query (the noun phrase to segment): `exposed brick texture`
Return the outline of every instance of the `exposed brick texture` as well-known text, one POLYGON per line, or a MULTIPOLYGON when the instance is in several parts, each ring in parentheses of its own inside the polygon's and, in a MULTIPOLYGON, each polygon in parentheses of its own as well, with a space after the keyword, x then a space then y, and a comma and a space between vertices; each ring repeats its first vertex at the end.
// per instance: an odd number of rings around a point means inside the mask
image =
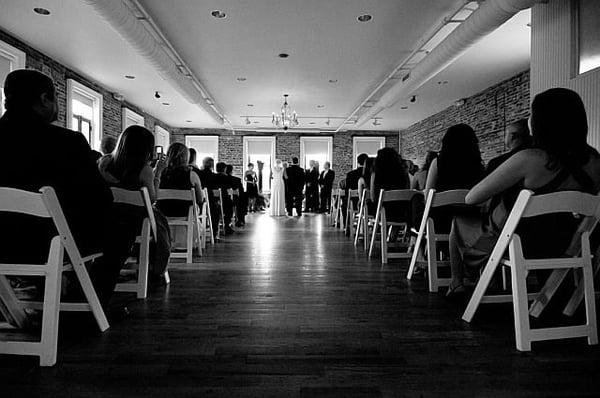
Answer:
POLYGON ((167 130, 171 130, 171 127, 134 105, 125 101, 119 101, 114 98, 112 92, 90 79, 68 68, 37 50, 27 45, 15 37, 6 32, 0 30, 0 40, 5 42, 18 49, 26 53, 26 67, 40 71, 52 77, 54 81, 57 95, 57 99, 59 106, 58 123, 62 126, 66 126, 67 79, 72 79, 100 93, 103 97, 103 128, 102 135, 106 134, 117 137, 122 132, 122 107, 127 107, 144 117, 146 127, 153 132, 155 125, 159 125, 167 130))
POLYGON ((448 127, 458 123, 465 123, 470 125, 477 133, 483 158, 485 162, 505 151, 504 142, 504 130, 505 126, 516 120, 528 117, 530 112, 530 74, 528 69, 471 97, 467 98, 463 106, 451 106, 442 111, 419 122, 400 132, 400 142, 401 152, 405 158, 412 160, 418 165, 422 165, 427 150, 439 150, 442 138, 448 127))

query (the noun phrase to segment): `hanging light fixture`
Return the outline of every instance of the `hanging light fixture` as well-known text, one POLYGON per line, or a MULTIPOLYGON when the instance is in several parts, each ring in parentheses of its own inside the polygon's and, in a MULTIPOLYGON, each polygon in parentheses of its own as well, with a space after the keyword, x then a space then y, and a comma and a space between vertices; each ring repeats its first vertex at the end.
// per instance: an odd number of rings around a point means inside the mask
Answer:
POLYGON ((292 127, 299 125, 297 113, 294 111, 292 111, 287 101, 288 94, 284 94, 284 101, 279 115, 273 112, 272 118, 272 122, 276 127, 281 128, 285 131, 292 127))

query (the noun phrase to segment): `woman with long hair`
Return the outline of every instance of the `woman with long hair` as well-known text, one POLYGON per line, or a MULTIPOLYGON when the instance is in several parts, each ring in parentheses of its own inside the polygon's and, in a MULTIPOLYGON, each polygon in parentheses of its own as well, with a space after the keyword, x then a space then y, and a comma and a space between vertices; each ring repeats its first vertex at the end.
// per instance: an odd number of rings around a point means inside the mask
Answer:
POLYGON ((415 173, 414 177, 411 183, 411 189, 424 190, 426 186, 427 178, 431 164, 438 156, 437 152, 433 151, 427 151, 424 163, 421 169, 415 173))
MULTIPOLYGON (((494 247, 514 203, 514 197, 502 198, 516 186, 531 190, 537 195, 560 191, 574 190, 596 194, 600 188, 600 157, 597 151, 587 144, 588 125, 584 105, 578 94, 568 89, 554 88, 537 95, 532 102, 530 121, 534 144, 532 148, 517 152, 470 190, 465 203, 473 205, 489 201, 490 205, 480 218, 455 217, 450 237, 450 251, 452 280, 448 293, 452 295, 464 293, 463 280, 466 270, 478 269, 484 265, 494 247)), ((561 213, 521 220, 518 231, 524 242, 525 257, 558 256, 563 254, 578 223, 572 214, 561 213)))

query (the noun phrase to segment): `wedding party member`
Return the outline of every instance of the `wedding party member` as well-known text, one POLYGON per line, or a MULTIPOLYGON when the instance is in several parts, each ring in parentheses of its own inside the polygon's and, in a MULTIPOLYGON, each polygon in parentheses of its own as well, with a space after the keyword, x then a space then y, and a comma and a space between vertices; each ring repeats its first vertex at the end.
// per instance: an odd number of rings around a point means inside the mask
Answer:
MULTIPOLYGON (((5 112, 0 119, 0 136, 5 150, 0 158, 0 186, 36 192, 45 185, 54 188, 68 224, 82 256, 102 252, 103 256, 96 260, 91 267, 91 278, 102 305, 106 308, 127 255, 136 235, 135 229, 114 216, 112 192, 99 173, 89 145, 82 134, 51 124, 57 119, 58 105, 55 87, 51 78, 37 71, 21 69, 9 73, 4 81, 5 112), (28 156, 36 162, 24 161, 23 154, 24 147, 28 156)), ((0 217, 2 249, 0 253, 0 263, 44 263, 47 259, 50 241, 57 231, 49 220, 22 215, 2 213, 0 217)))
MULTIPOLYGON (((532 148, 517 152, 504 162, 488 176, 470 190, 464 201, 468 204, 481 204, 491 199, 495 206, 489 205, 479 217, 454 217, 450 239, 450 252, 452 279, 448 292, 449 297, 464 293, 463 280, 467 270, 473 276, 478 275, 481 268, 487 261, 514 204, 504 200, 492 200, 511 191, 514 186, 531 190, 537 195, 560 191, 574 190, 596 194, 600 189, 600 154, 587 144, 588 125, 586 112, 581 98, 573 91, 562 88, 553 88, 535 96, 531 106, 530 122, 533 139, 532 148)), ((580 220, 570 213, 558 213, 522 220, 517 230, 523 241, 524 254, 526 258, 557 257, 563 255, 580 220)))
POLYGON ((254 164, 249 162, 248 169, 244 175, 244 179, 246 183, 246 191, 249 203, 249 211, 253 213, 256 209, 256 202, 258 195, 258 181, 256 172, 254 170, 254 164))
MULTIPOLYGON (((149 196, 152 203, 156 202, 156 193, 160 184, 160 175, 167 165, 167 157, 163 155, 158 159, 154 170, 149 166, 155 155, 154 150, 154 135, 144 127, 135 125, 127 128, 120 136, 116 148, 113 153, 107 154, 100 159, 98 166, 101 174, 107 183, 114 186, 130 190, 138 190, 144 187, 148 190, 149 196)), ((170 232, 167 220, 159 210, 155 208, 153 209, 157 230, 157 237, 150 242, 150 281, 154 283, 163 283, 171 251, 170 232)), ((116 206, 119 212, 119 217, 127 220, 140 228, 147 212, 134 212, 128 205, 116 206)))
POLYGON ((507 125, 505 133, 505 146, 510 151, 490 160, 486 169, 486 173, 489 174, 494 171, 497 167, 513 155, 518 152, 531 146, 531 137, 528 125, 528 119, 522 119, 507 125))
POLYGON ((223 209, 223 218, 225 234, 229 235, 235 232, 231 226, 231 222, 233 215, 233 199, 227 194, 228 189, 233 189, 232 181, 226 173, 226 164, 223 162, 217 162, 216 169, 217 172, 215 176, 216 184, 216 189, 220 189, 223 209))
POLYGON ((295 208, 298 216, 302 216, 302 209, 303 191, 305 183, 305 173, 299 165, 298 157, 294 157, 292 160, 292 165, 286 169, 287 184, 288 190, 286 198, 286 208, 288 216, 293 216, 292 210, 295 208))
POLYGON ((230 184, 235 191, 237 188, 237 195, 234 194, 233 201, 236 208, 236 222, 235 226, 240 227, 245 225, 245 217, 247 213, 248 202, 246 194, 243 188, 242 180, 237 177, 232 175, 233 170, 233 166, 228 164, 226 167, 226 173, 230 180, 230 184))
POLYGON ((309 169, 306 170, 306 176, 305 180, 306 184, 306 212, 314 212, 318 211, 319 207, 319 191, 318 184, 319 174, 317 162, 312 159, 309 163, 309 169))
POLYGON ((283 166, 281 159, 276 159, 272 172, 271 196, 269 214, 271 216, 283 216, 286 214, 285 197, 285 191, 284 180, 286 176, 286 170, 283 166))
POLYGON ((415 173, 413 180, 411 182, 411 189, 420 190, 424 190, 426 186, 427 178, 432 161, 437 158, 438 154, 434 151, 427 151, 424 163, 421 169, 415 173))
POLYGON ((331 168, 330 162, 326 161, 323 166, 324 166, 324 170, 320 174, 318 182, 320 189, 320 212, 330 212, 332 189, 333 191, 333 185, 335 178, 335 172, 331 168))

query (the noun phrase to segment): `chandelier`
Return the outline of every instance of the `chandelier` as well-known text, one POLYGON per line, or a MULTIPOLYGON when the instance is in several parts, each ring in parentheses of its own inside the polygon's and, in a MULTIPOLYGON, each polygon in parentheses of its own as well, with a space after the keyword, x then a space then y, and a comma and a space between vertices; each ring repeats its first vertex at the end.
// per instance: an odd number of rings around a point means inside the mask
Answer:
POLYGON ((284 102, 281 108, 280 114, 278 116, 274 111, 272 117, 272 122, 276 127, 281 128, 285 131, 292 127, 299 125, 297 113, 294 111, 292 111, 287 101, 288 94, 284 94, 284 102))

